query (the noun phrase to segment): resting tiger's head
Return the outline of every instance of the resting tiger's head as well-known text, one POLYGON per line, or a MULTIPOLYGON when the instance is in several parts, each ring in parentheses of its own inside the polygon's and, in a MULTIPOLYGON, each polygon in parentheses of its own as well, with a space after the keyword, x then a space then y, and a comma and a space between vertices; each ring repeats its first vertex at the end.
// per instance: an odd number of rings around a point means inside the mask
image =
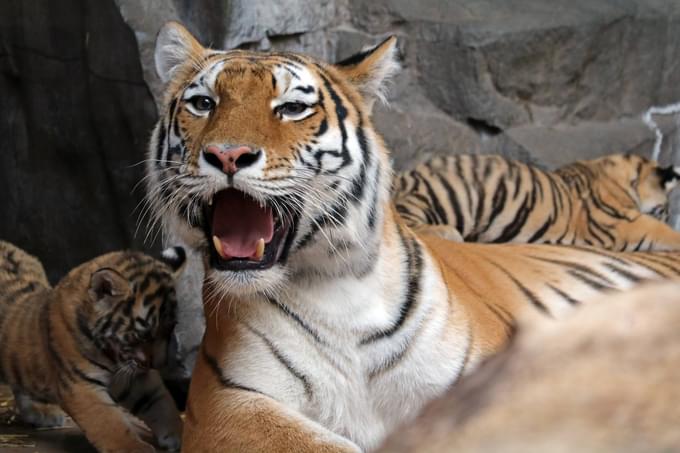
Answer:
POLYGON ((172 332, 176 323, 176 299, 174 286, 176 277, 183 267, 185 260, 185 252, 180 246, 164 250, 161 261, 139 252, 124 251, 108 253, 85 263, 71 271, 55 289, 61 300, 82 301, 75 311, 78 330, 93 342, 100 352, 118 368, 126 367, 131 370, 142 370, 150 367, 161 368, 167 365, 172 332))
POLYGON ((370 104, 382 95, 383 82, 397 67, 395 37, 333 66, 304 55, 289 53, 267 53, 241 50, 221 51, 204 48, 182 25, 168 22, 158 35, 155 53, 156 70, 166 85, 161 117, 152 135, 147 171, 149 179, 148 195, 153 210, 164 226, 204 253, 208 279, 219 283, 220 288, 231 293, 265 292, 302 273, 335 273, 361 267, 378 228, 388 196, 390 172, 386 150, 370 124, 370 104))
POLYGON ((638 205, 640 212, 653 216, 661 220, 666 220, 668 216, 668 196, 670 192, 677 184, 680 179, 680 166, 660 167, 657 162, 635 154, 615 154, 595 160, 609 177, 616 181, 625 188, 638 205))

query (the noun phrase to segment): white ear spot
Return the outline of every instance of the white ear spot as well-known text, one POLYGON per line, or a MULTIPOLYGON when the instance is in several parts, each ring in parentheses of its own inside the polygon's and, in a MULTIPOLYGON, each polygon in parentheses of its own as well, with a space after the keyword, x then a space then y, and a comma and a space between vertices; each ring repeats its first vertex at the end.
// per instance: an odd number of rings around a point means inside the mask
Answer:
POLYGON ((161 80, 166 83, 172 78, 176 70, 188 61, 196 51, 199 44, 188 31, 181 24, 174 22, 168 22, 163 26, 158 35, 154 53, 154 58, 156 71, 161 80))
POLYGON ((678 182, 678 180, 676 179, 672 179, 665 182, 664 187, 665 191, 668 192, 675 188, 677 186, 678 182))
POLYGON ((173 271, 178 272, 182 268, 186 261, 186 253, 183 247, 179 246, 175 246, 167 248, 161 252, 161 260, 171 267, 173 271))

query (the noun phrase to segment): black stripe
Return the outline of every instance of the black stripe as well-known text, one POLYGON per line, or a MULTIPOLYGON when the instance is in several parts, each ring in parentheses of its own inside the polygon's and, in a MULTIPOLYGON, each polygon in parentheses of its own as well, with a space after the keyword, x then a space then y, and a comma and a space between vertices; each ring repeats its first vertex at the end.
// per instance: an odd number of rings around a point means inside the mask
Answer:
POLYGON ((247 324, 245 324, 249 331, 250 331, 262 340, 276 359, 296 378, 300 381, 303 386, 308 399, 311 399, 312 395, 312 390, 311 385, 307 377, 303 373, 296 369, 277 347, 263 334, 254 328, 247 324))
POLYGON ((317 342, 321 344, 326 345, 327 343, 321 339, 320 335, 313 329, 294 312, 287 306, 281 303, 276 299, 269 297, 265 299, 273 305, 279 309, 287 316, 293 320, 304 330, 317 342))
POLYGON ((641 282, 645 279, 615 265, 610 263, 603 264, 617 274, 623 277, 632 282, 637 283, 641 282))
MULTIPOLYGON (((500 178, 494 193, 492 200, 492 209, 488 219, 487 219, 485 228, 483 229, 482 233, 486 232, 492 225, 497 216, 505 209, 505 204, 507 197, 507 190, 506 183, 504 178, 500 178)), ((470 237, 470 241, 475 241, 479 234, 475 234, 474 238, 470 237)), ((467 236, 465 240, 468 240, 467 236)))
POLYGON ((410 344, 411 346, 411 340, 408 344, 404 345, 395 353, 390 356, 378 366, 370 371, 368 375, 369 380, 372 380, 379 375, 392 368, 398 363, 399 363, 409 349, 410 344))
POLYGON ((265 395, 259 391, 252 388, 241 385, 236 383, 232 380, 224 375, 222 370, 218 364, 215 358, 208 354, 205 347, 201 348, 203 358, 218 379, 222 386, 229 388, 252 392, 265 395))
POLYGON ((407 263, 408 281, 404 299, 400 307, 399 316, 395 322, 388 328, 375 333, 360 341, 360 345, 366 345, 391 336, 395 334, 401 327, 411 313, 414 305, 420 293, 420 281, 422 272, 423 262, 422 251, 418 242, 411 238, 407 241, 400 227, 398 226, 398 232, 401 238, 407 257, 407 263))
POLYGON ((547 308, 537 296, 517 279, 508 271, 493 261, 488 261, 504 273, 519 289, 530 302, 538 309, 545 314, 550 315, 550 313, 547 308))
POLYGON ((415 175, 415 177, 421 180, 425 188, 429 198, 428 198, 433 209, 435 214, 437 215, 437 221, 433 224, 448 224, 448 217, 446 213, 428 180, 421 175, 415 175))
POLYGON ((659 270, 646 263, 648 263, 652 263, 655 265, 661 266, 666 269, 672 272, 675 276, 680 276, 680 268, 673 267, 672 265, 665 262, 661 259, 663 257, 656 255, 657 256, 652 256, 648 254, 637 254, 631 257, 631 258, 636 264, 656 273, 661 276, 668 277, 667 275, 663 273, 659 270))
POLYGON ((165 145, 166 133, 166 129, 164 124, 161 120, 157 141, 156 158, 157 160, 155 165, 158 168, 162 167, 162 163, 163 153, 165 145))
POLYGON ((497 243, 502 243, 509 242, 517 236, 521 231, 534 207, 535 201, 535 193, 532 189, 532 192, 526 195, 520 207, 514 220, 506 226, 498 237, 494 238, 492 242, 497 243))
POLYGON ((21 286, 10 291, 3 296, 5 300, 7 305, 10 305, 17 301, 16 299, 29 294, 35 292, 38 287, 35 282, 29 282, 28 284, 21 286))
POLYGON ((553 219, 551 215, 546 221, 529 239, 528 242, 531 243, 535 242, 542 238, 545 233, 548 229, 553 223, 553 219))
POLYGON ((580 273, 595 277, 603 281, 610 286, 614 286, 614 282, 607 277, 607 276, 596 270, 581 264, 565 260, 557 259, 545 258, 541 257, 531 256, 531 258, 541 261, 550 263, 576 271, 580 273))
POLYGON ((569 303, 569 304, 574 305, 579 305, 580 303, 579 301, 573 298, 565 292, 558 288, 550 284, 548 284, 548 288, 549 287, 555 292, 569 303))
POLYGON ((314 92, 314 87, 310 85, 306 86, 297 86, 293 88, 293 90, 297 90, 303 93, 308 94, 314 92))
POLYGON ((482 299, 485 307, 495 316, 499 319, 504 326, 509 337, 514 335, 517 329, 516 323, 509 313, 505 312, 505 316, 501 312, 502 308, 493 304, 489 303, 482 299))
POLYGON ((571 269, 566 272, 573 277, 589 286, 597 291, 601 291, 613 288, 615 286, 613 283, 609 285, 603 283, 592 278, 589 275, 574 269, 571 269))
POLYGON ((439 174, 435 174, 439 182, 445 190, 449 199, 450 204, 453 208, 456 219, 456 229, 462 236, 464 233, 464 220, 462 212, 460 203, 457 196, 455 192, 449 183, 443 175, 439 174))
POLYGON ((106 383, 100 380, 91 377, 77 367, 74 364, 71 368, 71 371, 82 380, 87 382, 98 387, 104 388, 108 387, 106 383))

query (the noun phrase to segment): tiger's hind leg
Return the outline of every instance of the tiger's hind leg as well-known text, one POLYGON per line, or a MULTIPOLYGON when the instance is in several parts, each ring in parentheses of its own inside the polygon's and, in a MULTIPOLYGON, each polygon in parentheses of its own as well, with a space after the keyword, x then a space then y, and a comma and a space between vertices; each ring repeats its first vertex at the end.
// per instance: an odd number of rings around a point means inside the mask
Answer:
POLYGON ((173 399, 156 370, 151 370, 144 374, 136 375, 127 388, 113 395, 118 402, 146 424, 152 431, 160 447, 172 451, 178 451, 181 445, 182 431, 183 424, 173 399))
POLYGON ((22 421, 35 427, 46 428, 63 427, 66 423, 66 414, 56 405, 36 402, 23 392, 15 389, 13 391, 15 399, 15 403, 19 416, 22 421))

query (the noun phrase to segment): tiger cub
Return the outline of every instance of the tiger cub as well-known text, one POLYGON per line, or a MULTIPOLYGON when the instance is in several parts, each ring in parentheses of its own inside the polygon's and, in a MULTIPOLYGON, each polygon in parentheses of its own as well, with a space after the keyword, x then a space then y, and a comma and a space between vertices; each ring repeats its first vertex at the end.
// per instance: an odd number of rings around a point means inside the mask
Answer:
POLYGON ((654 161, 632 154, 615 154, 597 159, 576 162, 550 172, 494 155, 455 155, 437 157, 395 177, 393 186, 396 208, 407 224, 414 228, 427 230, 451 240, 475 242, 503 242, 587 245, 619 251, 654 250, 680 250, 680 234, 665 223, 668 213, 668 194, 680 177, 679 169, 673 167, 661 168, 654 161))
POLYGON ((153 452, 154 448, 134 432, 135 425, 121 405, 147 424, 163 448, 175 450, 180 447, 182 422, 172 399, 155 369, 164 365, 169 336, 174 327, 176 303, 173 282, 185 259, 184 249, 177 247, 163 251, 164 263, 141 253, 125 251, 106 254, 76 267, 53 288, 49 284, 42 266, 38 260, 10 243, 0 241, 0 381, 12 386, 20 419, 37 426, 61 425, 65 418, 58 405, 79 425, 88 439, 101 452, 153 452))

